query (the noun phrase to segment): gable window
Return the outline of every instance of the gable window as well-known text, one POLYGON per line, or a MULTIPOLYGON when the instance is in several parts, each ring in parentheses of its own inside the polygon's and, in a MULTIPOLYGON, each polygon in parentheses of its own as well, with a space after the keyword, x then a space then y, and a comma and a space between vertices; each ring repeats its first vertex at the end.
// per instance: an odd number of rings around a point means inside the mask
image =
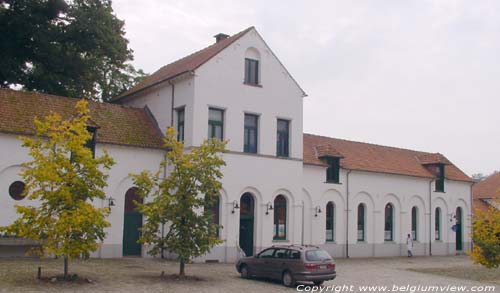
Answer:
POLYGON ((185 119, 185 109, 183 108, 177 110, 177 140, 183 142, 184 140, 185 119))
POLYGON ((412 238, 413 240, 417 240, 418 238, 418 208, 414 206, 412 209, 411 214, 411 228, 412 238))
POLYGON ((274 231, 273 240, 286 240, 286 228, 287 220, 286 216, 287 210, 287 205, 286 198, 282 195, 278 195, 274 201, 274 231))
POLYGON ((441 210, 439 207, 435 209, 435 240, 441 240, 441 210))
POLYGON ((277 156, 286 157, 290 156, 289 155, 289 120, 279 119, 277 121, 277 156))
POLYGON ((209 109, 208 130, 208 138, 215 138, 221 141, 223 140, 223 128, 224 120, 223 122, 224 111, 220 109, 210 108, 209 109))
POLYGON ((85 143, 85 147, 89 148, 92 153, 92 155, 95 159, 95 150, 96 144, 97 128, 95 127, 87 126, 87 131, 91 134, 91 138, 85 143))
POLYGON ((327 171, 326 174, 326 182, 331 183, 339 183, 340 164, 340 160, 339 158, 331 157, 326 157, 325 160, 328 165, 327 171))
POLYGON ((436 166, 436 172, 435 191, 438 192, 444 192, 445 190, 444 186, 445 176, 445 166, 444 164, 440 164, 436 166))
POLYGON ((331 242, 335 241, 335 206, 333 202, 328 202, 326 208, 326 240, 327 242, 331 242))
POLYGON ((365 205, 361 203, 361 204, 358 205, 357 214, 357 241, 361 241, 359 242, 365 241, 365 216, 366 218, 365 211, 365 205))
POLYGON ((249 114, 245 114, 244 119, 244 152, 249 153, 257 153, 258 126, 258 117, 257 115, 249 114))
POLYGON ((394 233, 394 208, 392 204, 388 203, 385 207, 385 227, 384 240, 387 241, 393 241, 394 239, 393 235, 394 233))
POLYGON ((259 73, 258 75, 259 69, 259 61, 254 59, 246 58, 245 59, 245 82, 246 84, 257 85, 259 84, 259 73))

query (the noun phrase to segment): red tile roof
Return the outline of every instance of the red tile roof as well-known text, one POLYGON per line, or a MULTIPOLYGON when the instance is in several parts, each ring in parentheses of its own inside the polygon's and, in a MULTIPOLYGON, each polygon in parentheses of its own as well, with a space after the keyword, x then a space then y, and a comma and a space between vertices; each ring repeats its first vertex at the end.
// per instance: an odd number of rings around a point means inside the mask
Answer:
POLYGON ((193 71, 202 65, 249 31, 255 27, 250 27, 234 35, 219 41, 203 49, 185 57, 160 68, 160 69, 147 77, 141 82, 129 90, 121 94, 112 101, 116 101, 132 94, 163 82, 186 73, 193 71))
POLYGON ((477 183, 473 187, 473 199, 485 199, 500 198, 500 172, 496 172, 485 179, 477 183))
MULTIPOLYGON (((89 106, 92 122, 98 126, 97 137, 97 142, 151 148, 161 148, 163 144, 161 131, 157 127, 155 122, 149 115, 145 109, 133 108, 113 104, 94 102, 90 101, 89 106)), ((35 116, 42 118, 49 115, 51 111, 59 113, 64 118, 71 117, 75 112, 76 99, 24 91, 18 91, 7 89, 0 89, 0 132, 20 134, 34 134, 34 120, 35 116)))
MULTIPOLYGON (((329 145, 345 157, 341 161, 341 167, 347 169, 368 171, 421 177, 430 178, 434 177, 420 162, 419 158, 432 157, 433 154, 429 153, 405 149, 351 141, 321 136, 309 134, 304 134, 303 139, 304 146, 303 155, 304 164, 321 165, 325 165, 319 158, 316 150, 317 146, 329 145)), ((445 174, 447 179, 462 181, 473 182, 471 178, 469 177, 454 165, 450 163, 446 168, 445 174)), ((449 162, 444 156, 440 155, 448 162, 449 162)))

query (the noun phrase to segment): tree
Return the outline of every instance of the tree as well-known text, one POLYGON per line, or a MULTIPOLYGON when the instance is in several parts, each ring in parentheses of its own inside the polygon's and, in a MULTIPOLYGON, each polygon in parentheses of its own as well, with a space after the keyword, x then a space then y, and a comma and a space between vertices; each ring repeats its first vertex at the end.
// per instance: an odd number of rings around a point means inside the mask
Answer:
POLYGON ((482 265, 488 268, 496 268, 500 266, 500 211, 491 205, 487 210, 476 209, 472 222, 472 231, 473 249, 470 254, 474 262, 482 265))
POLYGON ((103 156, 94 158, 92 151, 85 145, 92 137, 87 128, 87 124, 90 118, 86 100, 81 100, 75 106, 78 114, 71 119, 63 120, 59 114, 53 113, 43 120, 35 119, 36 132, 34 137, 22 137, 23 146, 28 148, 32 161, 23 164, 21 174, 26 184, 24 192, 28 199, 40 201, 38 206, 15 206, 19 217, 9 226, 0 228, 8 235, 31 239, 40 243, 40 247, 32 250, 41 256, 50 255, 64 258, 64 278, 68 279, 68 261, 82 256, 87 258, 91 252, 98 248, 98 241, 102 241, 105 236, 104 228, 111 226, 105 219, 109 212, 109 208, 97 208, 91 204, 93 200, 106 198, 103 188, 107 186, 106 180, 108 176, 100 170, 105 169, 110 169, 114 162, 104 149, 103 156))
POLYGON ((140 174, 132 176, 141 196, 149 200, 143 204, 138 203, 138 210, 145 215, 146 219, 139 242, 152 244, 152 249, 148 252, 153 255, 157 254, 164 249, 176 254, 180 263, 179 275, 185 276, 185 262, 209 252, 212 247, 222 242, 218 237, 219 226, 213 222, 213 215, 208 207, 215 203, 219 195, 222 175, 221 168, 225 163, 220 154, 225 151, 225 143, 214 139, 207 140, 198 147, 193 148, 185 153, 183 143, 176 140, 174 128, 167 128, 164 147, 168 150, 165 159, 161 162, 159 171, 154 174, 148 171, 144 171, 140 174), (169 172, 168 176, 162 177, 162 168, 167 168, 169 172), (164 234, 158 232, 166 224, 168 231, 164 234))
POLYGON ((128 41, 125 37, 124 23, 114 15, 110 0, 0 0, 0 51, 3 55, 0 59, 0 86, 7 87, 19 85, 26 89, 52 94, 78 98, 85 97, 106 101, 131 87, 142 77, 129 62, 133 59, 132 50, 128 48, 128 41))

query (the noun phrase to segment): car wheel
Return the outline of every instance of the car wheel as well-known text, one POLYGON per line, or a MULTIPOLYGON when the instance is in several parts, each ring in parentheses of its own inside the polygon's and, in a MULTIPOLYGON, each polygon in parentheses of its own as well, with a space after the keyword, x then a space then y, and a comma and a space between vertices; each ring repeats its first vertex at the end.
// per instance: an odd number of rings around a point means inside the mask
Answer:
POLYGON ((324 282, 325 281, 314 281, 313 283, 317 286, 321 286, 324 282))
POLYGON ((289 271, 285 271, 282 276, 282 280, 283 284, 287 287, 294 287, 295 285, 295 281, 292 275, 289 271))
POLYGON ((248 269, 248 266, 246 265, 242 265, 240 269, 240 274, 241 278, 248 279, 250 276, 248 269))

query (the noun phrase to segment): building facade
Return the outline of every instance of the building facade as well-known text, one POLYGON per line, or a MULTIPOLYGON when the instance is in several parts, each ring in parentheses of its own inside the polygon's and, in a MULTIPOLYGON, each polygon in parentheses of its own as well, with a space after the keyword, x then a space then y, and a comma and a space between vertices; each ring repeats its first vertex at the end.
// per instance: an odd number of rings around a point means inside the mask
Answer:
MULTIPOLYGON (((114 200, 107 237, 95 257, 120 257, 126 255, 146 255, 148 248, 136 243, 142 219, 133 209, 134 187, 129 175, 147 169, 156 171, 165 151, 161 147, 161 132, 170 126, 176 128, 187 149, 195 147, 210 136, 228 141, 228 153, 223 155, 226 162, 219 203, 214 209, 221 227, 219 235, 224 242, 196 261, 233 262, 243 253, 251 255, 268 246, 276 244, 309 244, 320 245, 335 257, 368 257, 405 255, 407 234, 414 239, 416 255, 453 254, 465 251, 470 245, 469 235, 472 180, 442 155, 329 138, 303 133, 303 98, 307 96, 255 29, 252 27, 232 36, 217 34, 215 44, 161 68, 135 87, 118 97, 110 104, 92 105, 91 113, 100 127, 97 136, 97 153, 105 147, 117 163, 110 172, 109 185, 106 192, 114 200), (120 123, 126 123, 129 133, 118 135, 113 132, 120 123), (108 112, 120 114, 115 123, 109 123, 108 112)), ((29 133, 29 127, 19 128, 9 119, 0 120, 0 147, 4 150, 0 158, 0 184, 5 200, 0 202, 0 208, 6 212, 0 216, 0 225, 6 225, 15 218, 13 204, 24 204, 9 192, 13 183, 19 181, 20 164, 29 159, 15 135, 29 133)), ((18 108, 15 95, 27 95, 34 99, 58 99, 59 103, 67 103, 61 98, 5 90, 0 96, 3 104, 18 108)), ((0 248, 11 253, 16 246, 10 244, 0 248)), ((40 111, 34 110, 26 119, 25 124, 40 111)))

